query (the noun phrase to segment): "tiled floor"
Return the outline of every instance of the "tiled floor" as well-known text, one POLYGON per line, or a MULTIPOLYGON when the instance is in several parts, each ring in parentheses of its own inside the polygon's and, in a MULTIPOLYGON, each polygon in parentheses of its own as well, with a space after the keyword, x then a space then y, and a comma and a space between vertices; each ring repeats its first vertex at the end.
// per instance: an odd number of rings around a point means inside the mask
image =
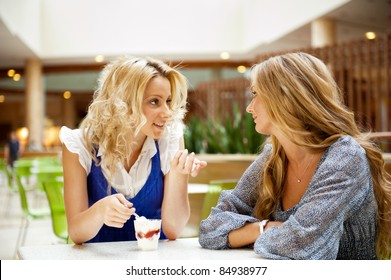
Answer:
MULTIPOLYGON (((5 177, 2 172, 0 175, 0 260, 10 260, 15 259, 15 252, 17 239, 23 216, 20 203, 19 194, 15 193, 11 195, 7 187, 5 177)), ((52 230, 52 228, 50 216, 40 220, 31 220, 28 228, 24 246, 29 246, 64 243, 64 242, 55 236, 52 230)), ((43 192, 35 194, 31 193, 30 192, 28 198, 31 205, 35 207, 47 207, 47 202, 43 192)))

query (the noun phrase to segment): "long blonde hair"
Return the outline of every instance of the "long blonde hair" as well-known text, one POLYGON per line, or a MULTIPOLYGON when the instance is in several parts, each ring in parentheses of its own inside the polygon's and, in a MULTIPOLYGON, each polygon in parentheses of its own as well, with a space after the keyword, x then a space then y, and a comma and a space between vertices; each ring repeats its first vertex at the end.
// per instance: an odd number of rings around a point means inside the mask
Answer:
POLYGON ((121 57, 107 65, 102 71, 98 81, 98 86, 94 93, 93 100, 88 109, 88 113, 82 122, 80 126, 83 132, 84 139, 88 150, 94 160, 98 165, 103 163, 97 161, 97 148, 101 146, 104 150, 104 164, 109 169, 111 176, 115 173, 118 162, 125 162, 132 155, 131 144, 142 127, 147 122, 142 110, 142 102, 144 93, 147 86, 151 79, 157 76, 165 77, 169 80, 171 88, 171 99, 170 108, 173 114, 172 122, 178 121, 182 121, 186 112, 187 88, 187 80, 181 73, 161 61, 150 58, 121 57))
MULTIPOLYGON (((350 135, 365 149, 370 167, 375 195, 378 206, 378 226, 377 253, 380 258, 388 257, 390 253, 391 231, 391 177, 385 170, 385 163, 380 149, 368 139, 367 133, 362 133, 355 122, 354 115, 343 103, 343 97, 336 83, 326 65, 320 60, 308 54, 302 53, 292 53, 274 57, 253 66, 251 75, 252 85, 267 106, 264 107, 272 123, 276 126, 295 144, 317 151, 323 150, 331 145, 339 138, 344 135, 350 135)), ((285 178, 286 158, 285 152, 276 137, 271 136, 270 140, 274 148, 261 177, 259 191, 259 197, 254 210, 254 214, 261 219, 268 218, 275 209, 282 196, 285 178)))

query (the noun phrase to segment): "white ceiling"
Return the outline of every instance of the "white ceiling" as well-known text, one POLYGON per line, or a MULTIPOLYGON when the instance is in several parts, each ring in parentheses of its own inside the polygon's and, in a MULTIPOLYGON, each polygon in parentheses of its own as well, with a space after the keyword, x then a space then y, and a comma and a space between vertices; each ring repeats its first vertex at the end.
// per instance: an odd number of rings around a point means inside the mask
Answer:
MULTIPOLYGON (((370 31, 374 31, 380 36, 386 34, 391 34, 391 0, 352 0, 346 4, 322 16, 322 17, 327 18, 334 19, 336 23, 337 43, 348 42, 354 40, 364 39, 365 32, 370 31)), ((310 23, 304 25, 290 33, 267 45, 261 46, 256 50, 259 52, 267 52, 284 49, 292 49, 304 47, 309 47, 311 44, 311 28, 310 23)))
MULTIPOLYGON (((391 33, 391 0, 352 0, 344 5, 321 16, 324 17, 335 19, 337 26, 337 41, 340 42, 363 38, 365 31, 375 31, 380 34, 391 33)), ((26 59, 37 56, 35 52, 7 27, 2 18, 0 16, 0 69, 10 66, 17 67, 23 66, 26 59)), ((307 47, 311 45, 310 30, 310 23, 306 23, 299 27, 269 43, 261 43, 252 49, 245 52, 238 52, 234 58, 239 59, 253 58, 255 54, 262 52, 274 51, 284 49, 292 49, 300 47, 307 47)), ((62 57, 60 53, 57 57, 53 56, 49 58, 40 58, 44 65, 55 64, 60 64, 83 63, 91 62, 91 59, 95 54, 73 57, 62 57)), ((193 60, 203 60, 218 59, 213 51, 213 53, 204 52, 200 53, 189 52, 176 57, 175 54, 171 54, 170 59, 193 60)), ((211 24, 218 24, 218 18, 216 17, 217 21, 211 24)), ((204 15, 199 15, 200 21, 204 15)), ((0 2, 5 1, 13 1, 11 0, 0 0, 0 2)), ((153 52, 147 54, 154 56, 153 52)), ((315 1, 324 1, 322 0, 312 0, 315 1)), ((84 15, 86 18, 90 15, 84 15)), ((24 1, 18 0, 19 3, 24 1)), ((125 34, 120 35, 125 37, 125 34)), ((77 45, 77 42, 72 43, 77 45)))

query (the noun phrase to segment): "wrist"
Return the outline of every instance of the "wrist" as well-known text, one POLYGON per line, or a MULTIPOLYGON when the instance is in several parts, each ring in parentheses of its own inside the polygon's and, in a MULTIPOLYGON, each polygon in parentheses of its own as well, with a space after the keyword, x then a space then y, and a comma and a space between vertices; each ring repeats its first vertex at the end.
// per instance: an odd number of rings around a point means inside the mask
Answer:
POLYGON ((260 223, 259 221, 259 226, 260 234, 262 234, 265 230, 265 228, 267 224, 269 221, 268 219, 266 219, 262 220, 260 223))

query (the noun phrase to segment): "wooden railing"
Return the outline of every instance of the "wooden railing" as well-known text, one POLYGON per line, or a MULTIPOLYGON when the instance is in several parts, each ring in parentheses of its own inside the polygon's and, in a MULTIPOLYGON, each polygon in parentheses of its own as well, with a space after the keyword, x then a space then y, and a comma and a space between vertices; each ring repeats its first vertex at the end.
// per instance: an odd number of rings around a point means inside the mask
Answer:
MULTIPOLYGON (((310 53, 324 61, 330 68, 333 73, 338 84, 343 91, 346 105, 354 111, 358 122, 364 129, 376 132, 384 132, 391 131, 391 79, 390 75, 391 59, 391 34, 372 40, 361 40, 323 48, 312 48, 291 50, 283 52, 263 54, 256 57, 254 63, 261 62, 272 56, 288 52, 299 51, 310 53)), ((238 79, 213 81, 200 84, 193 93, 189 95, 190 110, 191 114, 204 118, 224 117, 228 114, 232 114, 232 104, 237 103, 243 113, 249 101, 249 81, 243 77, 238 79)))
MULTIPOLYGON (((321 48, 312 48, 297 50, 309 53, 323 60, 329 67, 334 74, 337 83, 344 93, 346 105, 354 111, 358 122, 365 128, 380 132, 383 131, 391 131, 391 79, 390 75, 391 59, 391 35, 386 35, 374 40, 360 40, 333 46, 321 48)), ((261 55, 256 58, 256 61, 260 62, 277 53, 261 55)))
POLYGON ((251 97, 249 90, 249 80, 244 78, 235 78, 237 79, 224 80, 220 80, 209 82, 204 82, 199 84, 195 92, 189 95, 190 113, 204 119, 210 119, 221 118, 223 119, 228 116, 232 116, 233 112, 233 104, 236 103, 240 112, 245 112, 246 106, 250 103, 251 97))

